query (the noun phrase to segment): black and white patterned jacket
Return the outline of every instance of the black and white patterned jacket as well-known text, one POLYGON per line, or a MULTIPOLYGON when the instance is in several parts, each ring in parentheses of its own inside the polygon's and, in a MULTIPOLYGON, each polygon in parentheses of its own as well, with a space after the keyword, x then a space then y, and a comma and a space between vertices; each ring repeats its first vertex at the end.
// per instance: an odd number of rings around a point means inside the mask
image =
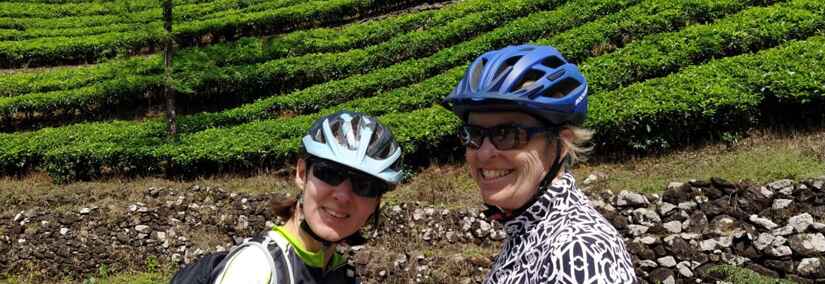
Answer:
POLYGON ((589 204, 589 199, 575 186, 575 179, 568 171, 561 176, 555 179, 542 196, 522 213, 504 224, 508 236, 484 283, 585 283, 590 284, 623 283, 636 283, 637 279, 628 253, 621 236, 613 226, 589 204))

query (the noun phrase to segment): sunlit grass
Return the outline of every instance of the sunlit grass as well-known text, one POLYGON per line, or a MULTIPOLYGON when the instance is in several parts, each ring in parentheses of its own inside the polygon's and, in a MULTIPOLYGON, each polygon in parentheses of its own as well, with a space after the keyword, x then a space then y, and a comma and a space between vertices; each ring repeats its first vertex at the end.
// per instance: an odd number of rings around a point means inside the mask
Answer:
POLYGON ((645 192, 659 192, 664 190, 670 181, 686 182, 692 179, 708 179, 712 177, 720 177, 731 181, 750 180, 757 183, 765 183, 784 178, 796 179, 825 176, 825 132, 810 134, 802 134, 785 137, 766 136, 762 134, 741 141, 733 146, 713 145, 699 149, 685 150, 658 157, 641 158, 617 163, 590 165, 583 165, 574 172, 581 181, 591 173, 598 172, 606 174, 608 178, 593 188, 616 191, 625 190, 645 192))
POLYGON ((722 272, 723 274, 727 275, 726 281, 733 283, 763 284, 792 284, 796 282, 783 279, 777 279, 765 276, 748 269, 731 265, 720 265, 711 268, 710 271, 722 272))

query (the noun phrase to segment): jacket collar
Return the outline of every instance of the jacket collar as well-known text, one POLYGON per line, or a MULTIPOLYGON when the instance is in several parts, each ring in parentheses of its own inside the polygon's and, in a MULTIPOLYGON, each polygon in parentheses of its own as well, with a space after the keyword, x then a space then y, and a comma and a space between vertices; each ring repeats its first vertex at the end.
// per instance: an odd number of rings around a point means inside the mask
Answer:
POLYGON ((525 231, 529 230, 541 221, 547 218, 551 212, 565 209, 569 206, 569 200, 571 196, 576 196, 581 195, 575 185, 575 178, 569 171, 565 171, 562 175, 555 178, 550 184, 545 186, 543 193, 536 201, 519 215, 506 222, 504 226, 508 236, 513 236, 518 235, 525 231))

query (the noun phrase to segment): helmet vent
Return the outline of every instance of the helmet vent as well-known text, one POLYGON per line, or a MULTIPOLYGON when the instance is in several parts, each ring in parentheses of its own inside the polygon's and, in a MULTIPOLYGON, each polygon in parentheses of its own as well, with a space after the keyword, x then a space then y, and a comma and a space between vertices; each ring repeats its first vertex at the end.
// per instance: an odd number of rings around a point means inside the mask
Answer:
POLYGON ((326 140, 324 135, 320 128, 316 128, 312 136, 314 140, 320 143, 326 143, 326 140))
POLYGON ((360 139, 360 119, 354 119, 347 123, 342 120, 338 119, 331 123, 330 127, 334 136, 337 141, 337 144, 346 146, 350 150, 355 150, 359 146, 358 143, 360 139))
POLYGON ((478 89, 481 76, 482 72, 483 72, 487 62, 487 60, 483 58, 470 70, 472 70, 470 74, 469 83, 472 90, 476 90, 478 89))
POLYGON ((556 56, 550 56, 542 60, 541 64, 554 69, 559 67, 565 64, 565 62, 561 59, 556 56))
POLYGON ((557 98, 561 98, 566 96, 582 84, 576 80, 572 78, 566 78, 561 81, 557 83, 544 93, 545 97, 557 98))
POLYGON ((500 77, 503 75, 501 73, 508 70, 512 70, 513 69, 509 67, 511 67, 517 63, 522 57, 520 56, 515 56, 510 58, 509 58, 502 63, 494 74, 495 74, 496 78, 500 77))
POLYGON ((370 139, 370 144, 367 149, 367 156, 377 159, 383 159, 387 158, 392 151, 394 151, 393 144, 388 141, 392 136, 384 133, 385 128, 375 128, 371 138, 370 139))
POLYGON ((509 92, 511 92, 519 90, 523 90, 529 87, 544 76, 544 72, 532 69, 525 74, 516 84, 514 84, 509 92))

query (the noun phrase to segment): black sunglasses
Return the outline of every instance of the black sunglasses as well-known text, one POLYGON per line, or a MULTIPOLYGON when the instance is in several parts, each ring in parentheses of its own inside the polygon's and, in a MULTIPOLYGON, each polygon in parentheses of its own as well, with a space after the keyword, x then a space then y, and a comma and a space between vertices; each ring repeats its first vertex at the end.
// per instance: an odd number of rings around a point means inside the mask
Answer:
POLYGON ((312 174, 318 179, 331 186, 336 186, 349 179, 352 185, 352 191, 357 195, 364 197, 377 197, 391 189, 391 185, 384 181, 375 177, 368 175, 335 162, 321 159, 309 159, 309 166, 312 174))
POLYGON ((535 134, 550 131, 555 131, 554 127, 526 127, 518 125, 498 125, 493 127, 487 128, 475 125, 468 125, 464 124, 459 131, 459 137, 463 145, 471 149, 480 149, 485 137, 489 137, 492 144, 499 150, 509 150, 524 147, 535 134))

